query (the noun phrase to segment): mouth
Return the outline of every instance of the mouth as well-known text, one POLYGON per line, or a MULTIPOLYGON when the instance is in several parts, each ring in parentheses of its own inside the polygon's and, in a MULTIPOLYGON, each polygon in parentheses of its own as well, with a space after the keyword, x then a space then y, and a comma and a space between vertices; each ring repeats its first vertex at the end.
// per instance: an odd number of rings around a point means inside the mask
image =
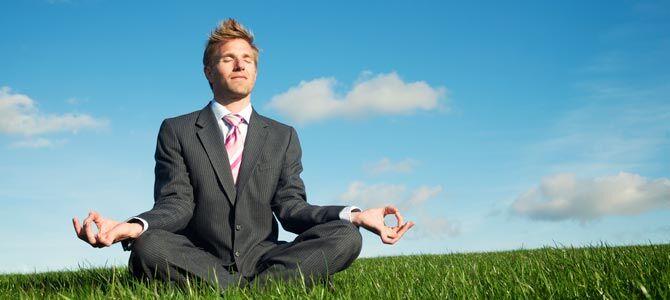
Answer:
POLYGON ((236 76, 232 76, 231 78, 232 80, 236 80, 247 79, 245 76, 241 76, 240 75, 236 76))

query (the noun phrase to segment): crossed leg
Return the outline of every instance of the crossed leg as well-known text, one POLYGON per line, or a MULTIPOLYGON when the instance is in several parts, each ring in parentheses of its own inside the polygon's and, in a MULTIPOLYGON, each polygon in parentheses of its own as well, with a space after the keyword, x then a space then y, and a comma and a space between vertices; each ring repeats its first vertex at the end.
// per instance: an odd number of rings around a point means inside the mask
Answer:
POLYGON ((357 227, 347 221, 337 220, 315 226, 297 236, 292 242, 280 244, 274 247, 260 258, 256 266, 257 273, 250 277, 245 277, 228 266, 222 264, 222 260, 211 253, 197 247, 185 236, 161 230, 147 230, 133 244, 129 262, 131 273, 139 278, 174 282, 180 285, 186 284, 189 278, 196 277, 223 288, 234 286, 246 286, 250 281, 255 285, 263 285, 270 281, 277 280, 289 281, 304 280, 307 285, 323 282, 329 276, 350 266, 360 253, 362 245, 362 239, 357 227))
POLYGON ((172 282, 184 287, 189 280, 196 278, 224 288, 232 286, 244 286, 248 281, 238 273, 232 271, 230 267, 223 264, 222 260, 211 253, 196 246, 186 236, 162 230, 153 229, 145 232, 133 242, 129 263, 130 272, 137 278, 145 280, 158 280, 172 282))
POLYGON ((278 245, 263 255, 257 265, 258 274, 253 280, 254 284, 262 285, 271 280, 278 280, 289 281, 304 280, 307 285, 323 282, 327 277, 345 269, 350 266, 360 253, 362 245, 362 238, 356 226, 347 221, 338 220, 318 225, 313 227, 297 236, 292 242, 278 245))

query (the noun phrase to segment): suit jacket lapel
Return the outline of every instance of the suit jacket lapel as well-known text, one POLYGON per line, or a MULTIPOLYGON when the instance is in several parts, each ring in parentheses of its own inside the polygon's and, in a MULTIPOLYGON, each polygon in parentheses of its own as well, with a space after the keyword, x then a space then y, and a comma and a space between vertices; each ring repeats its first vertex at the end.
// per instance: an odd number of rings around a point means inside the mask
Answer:
POLYGON ((238 176, 237 189, 238 194, 242 192, 252 173, 257 163, 258 159, 266 140, 266 136, 268 132, 268 126, 264 118, 262 117, 253 110, 249 124, 245 140, 242 160, 238 176))
POLYGON ((201 142, 214 169, 218 179, 223 187, 229 201, 234 205, 236 197, 236 190, 231 171, 228 156, 225 147, 225 142, 221 131, 215 118, 210 106, 208 105, 199 114, 196 125, 201 128, 197 131, 197 135, 201 142))

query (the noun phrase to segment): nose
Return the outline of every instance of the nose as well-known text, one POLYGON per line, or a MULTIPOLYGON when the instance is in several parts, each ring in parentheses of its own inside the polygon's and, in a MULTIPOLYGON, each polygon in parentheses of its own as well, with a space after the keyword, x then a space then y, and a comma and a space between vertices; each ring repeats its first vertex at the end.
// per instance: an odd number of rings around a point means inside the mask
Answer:
POLYGON ((235 67, 234 65, 235 70, 233 71, 241 71, 245 70, 246 66, 246 64, 244 60, 235 60, 235 67))

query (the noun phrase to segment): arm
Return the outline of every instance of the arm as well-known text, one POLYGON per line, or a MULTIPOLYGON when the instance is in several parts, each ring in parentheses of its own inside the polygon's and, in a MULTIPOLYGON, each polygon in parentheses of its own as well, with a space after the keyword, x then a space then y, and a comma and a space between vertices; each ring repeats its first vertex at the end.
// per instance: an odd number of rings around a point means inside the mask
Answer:
POLYGON ((274 197, 272 201, 272 207, 273 211, 284 228, 288 231, 299 234, 315 225, 339 219, 339 214, 345 206, 321 206, 311 205, 306 202, 306 196, 304 184, 300 176, 303 169, 301 161, 301 149, 299 140, 297 134, 292 127, 288 145, 284 153, 284 159, 281 174, 278 181, 274 197))
POLYGON ((137 216, 147 222, 151 228, 157 228, 172 232, 180 230, 186 227, 192 216, 194 207, 193 190, 186 165, 184 160, 182 146, 174 130, 167 120, 162 123, 160 130, 156 147, 155 160, 156 160, 155 171, 154 198, 156 200, 152 209, 137 216))
MULTIPOLYGON (((317 224, 340 219, 340 214, 345 206, 318 206, 307 204, 304 184, 300 176, 302 170, 300 145, 296 131, 292 129, 289 143, 286 152, 281 174, 273 202, 273 211, 285 229, 294 233, 299 234, 317 224)), ((402 237, 407 230, 414 226, 413 222, 404 222, 399 210, 392 206, 369 209, 363 211, 352 211, 350 215, 350 221, 355 225, 366 229, 380 236, 383 243, 388 244, 394 244, 402 237), (398 223, 395 227, 385 226, 384 217, 390 214, 396 215, 398 223)))
MULTIPOLYGON (((171 231, 176 231, 186 227, 192 215, 194 206, 192 189, 182 154, 181 145, 172 127, 164 120, 159 133, 155 156, 156 161, 155 174, 156 178, 154 190, 155 203, 152 209, 138 216, 153 227, 171 231)), ((78 237, 94 247, 103 247, 108 246, 116 242, 139 237, 147 229, 132 219, 126 222, 120 222, 102 217, 99 213, 92 211, 81 225, 76 217, 72 220, 75 231, 78 237), (98 234, 94 234, 92 224, 96 225, 98 229, 98 234)))

